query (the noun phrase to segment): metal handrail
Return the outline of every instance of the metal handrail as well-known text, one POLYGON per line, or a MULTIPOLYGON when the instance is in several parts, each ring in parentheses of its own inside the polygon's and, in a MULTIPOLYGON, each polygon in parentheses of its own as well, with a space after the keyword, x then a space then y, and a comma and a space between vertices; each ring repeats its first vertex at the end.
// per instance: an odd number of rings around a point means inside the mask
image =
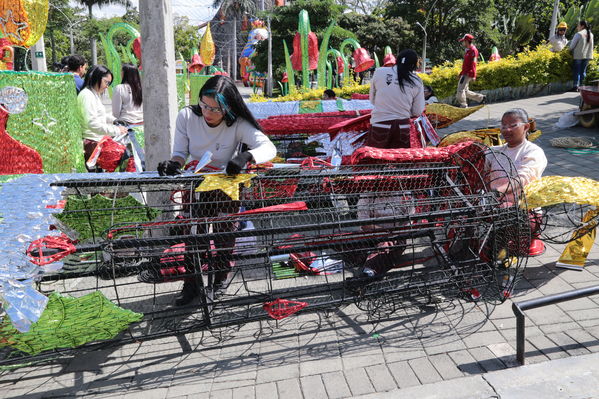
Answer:
POLYGON ((523 366, 525 362, 525 315, 523 311, 553 304, 589 296, 599 294, 599 286, 593 286, 552 295, 520 302, 512 304, 512 309, 516 318, 516 329, 517 347, 516 352, 517 361, 523 366))

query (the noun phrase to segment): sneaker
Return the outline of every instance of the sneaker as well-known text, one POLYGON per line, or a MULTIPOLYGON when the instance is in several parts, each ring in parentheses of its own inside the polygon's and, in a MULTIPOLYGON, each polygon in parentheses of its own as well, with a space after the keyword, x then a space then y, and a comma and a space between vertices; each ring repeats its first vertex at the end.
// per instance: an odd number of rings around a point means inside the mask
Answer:
POLYGON ((158 269, 153 268, 151 269, 142 270, 138 275, 138 281, 142 282, 143 283, 155 284, 159 283, 164 282, 164 278, 158 269))
POLYGON ((468 106, 466 105, 459 105, 459 108, 468 108, 468 106))
POLYGON ((367 267, 364 267, 361 271, 359 277, 364 277, 369 278, 374 277, 378 274, 372 269, 367 267))

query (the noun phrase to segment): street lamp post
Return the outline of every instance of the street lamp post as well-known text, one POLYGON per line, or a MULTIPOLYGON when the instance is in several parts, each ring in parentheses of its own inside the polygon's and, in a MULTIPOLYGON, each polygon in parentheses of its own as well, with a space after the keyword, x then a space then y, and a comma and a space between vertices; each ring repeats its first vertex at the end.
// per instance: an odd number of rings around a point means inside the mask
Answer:
POLYGON ((422 73, 426 73, 426 53, 427 33, 427 29, 426 31, 428 21, 430 14, 434 8, 438 0, 435 0, 426 14, 425 20, 424 22, 424 26, 418 22, 415 23, 423 30, 424 34, 424 40, 422 54, 422 73))

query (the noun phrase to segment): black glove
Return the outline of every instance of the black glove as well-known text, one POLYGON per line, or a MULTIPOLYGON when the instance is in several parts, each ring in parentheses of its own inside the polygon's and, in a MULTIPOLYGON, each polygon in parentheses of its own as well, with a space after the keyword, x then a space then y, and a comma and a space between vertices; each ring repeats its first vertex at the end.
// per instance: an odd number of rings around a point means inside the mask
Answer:
POLYGON ((157 169, 158 172, 160 176, 170 176, 179 175, 183 172, 180 171, 181 166, 178 162, 171 160, 167 161, 164 161, 159 163, 157 169))
POLYGON ((245 167, 247 163, 253 160, 253 156, 250 152, 246 151, 239 154, 229 161, 226 167, 226 173, 229 175, 234 175, 239 174, 240 171, 245 167))

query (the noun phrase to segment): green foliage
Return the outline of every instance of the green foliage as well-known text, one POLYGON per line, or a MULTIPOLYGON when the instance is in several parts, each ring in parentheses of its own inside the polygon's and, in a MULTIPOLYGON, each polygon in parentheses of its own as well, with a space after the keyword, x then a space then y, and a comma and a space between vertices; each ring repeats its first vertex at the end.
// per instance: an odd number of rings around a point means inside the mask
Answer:
POLYGON ((200 36, 197 27, 191 25, 187 16, 177 16, 174 20, 174 31, 175 51, 176 57, 180 52, 188 61, 193 55, 193 49, 199 48, 200 36))
POLYGON ((341 16, 339 20, 339 26, 355 33, 355 37, 362 47, 366 48, 372 53, 377 53, 382 61, 384 54, 384 48, 389 45, 396 55, 398 49, 409 48, 413 48, 417 46, 416 42, 420 43, 420 39, 416 39, 415 33, 412 27, 400 17, 394 18, 385 18, 373 15, 363 15, 355 13, 346 13, 341 16))
MULTIPOLYGON (((469 85, 472 90, 488 90, 506 87, 518 87, 533 84, 545 84, 558 81, 565 81, 570 80, 572 56, 566 51, 555 53, 551 52, 547 46, 541 46, 534 50, 527 50, 515 56, 508 56, 498 61, 479 64, 477 70, 477 79, 469 85)), ((439 98, 448 97, 454 95, 457 88, 458 76, 461 70, 462 61, 451 62, 439 67, 435 67, 430 75, 421 75, 424 84, 432 86, 439 98)))
MULTIPOLYGON (((515 56, 508 56, 498 61, 479 64, 477 70, 478 77, 470 86, 472 90, 490 90, 505 87, 519 87, 534 84, 547 84, 553 82, 570 80, 572 58, 568 51, 564 51, 557 53, 551 52, 547 46, 541 46, 534 50, 526 50, 515 56)), ((431 74, 419 74, 425 85, 431 85, 439 98, 449 97, 455 94, 457 88, 458 78, 462 65, 462 60, 452 62, 447 62, 440 66, 434 67, 431 74)), ((314 90, 301 90, 295 94, 275 99, 272 101, 295 101, 321 99, 324 88, 314 90)), ((369 85, 352 85, 336 90, 338 97, 350 98, 352 93, 360 93, 364 94, 369 92, 369 85)), ((589 65, 589 81, 599 75, 597 56, 589 65)), ((266 101, 263 97, 253 96, 251 101, 266 101)))
MULTIPOLYGON (((478 45, 483 49, 492 47, 493 43, 484 32, 491 30, 496 11, 493 5, 493 0, 460 0, 446 1, 424 0, 407 0, 403 1, 392 1, 384 11, 384 18, 401 18, 413 27, 418 22, 427 28, 427 56, 436 64, 449 60, 455 59, 462 56, 463 50, 458 39, 466 33, 472 33, 477 39, 478 45)), ((417 51, 421 51, 421 42, 423 33, 419 28, 417 32, 417 51)))

